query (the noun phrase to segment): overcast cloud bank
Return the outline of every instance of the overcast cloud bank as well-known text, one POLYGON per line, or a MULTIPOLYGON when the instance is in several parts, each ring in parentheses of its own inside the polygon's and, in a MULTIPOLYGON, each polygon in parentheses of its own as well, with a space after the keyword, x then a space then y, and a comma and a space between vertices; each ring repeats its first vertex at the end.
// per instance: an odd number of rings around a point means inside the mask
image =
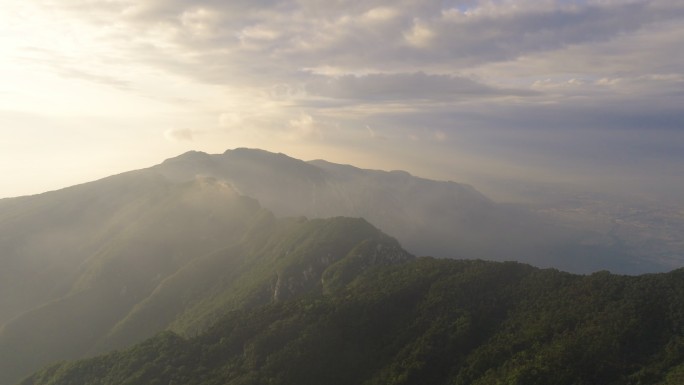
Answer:
POLYGON ((58 38, 62 45, 41 45, 40 41, 21 43, 22 62, 65 78, 78 79, 192 111, 188 124, 158 129, 177 145, 200 147, 223 140, 226 148, 244 144, 290 152, 287 147, 298 146, 317 158, 315 148, 337 148, 349 155, 374 152, 401 166, 401 152, 414 151, 403 162, 415 171, 432 170, 433 176, 457 179, 471 173, 500 174, 520 173, 521 177, 542 178, 558 177, 590 183, 607 182, 606 175, 624 180, 634 178, 634 187, 646 183, 668 184, 667 189, 682 189, 684 98, 684 3, 677 0, 627 1, 382 1, 357 2, 309 0, 291 1, 139 0, 133 1, 35 0, 16 7, 18 16, 41 15, 55 24, 72 26, 58 38))

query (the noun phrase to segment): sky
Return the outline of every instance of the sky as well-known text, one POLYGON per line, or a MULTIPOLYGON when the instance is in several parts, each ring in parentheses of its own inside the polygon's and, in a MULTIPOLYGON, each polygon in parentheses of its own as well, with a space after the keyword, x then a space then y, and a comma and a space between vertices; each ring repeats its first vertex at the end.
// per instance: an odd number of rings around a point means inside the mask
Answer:
POLYGON ((376 169, 404 169, 421 176, 474 183, 495 179, 527 182, 571 184, 597 190, 643 194, 654 199, 681 201, 684 193, 684 3, 680 0, 436 0, 345 0, 0 0, 0 197, 34 194, 156 164, 191 149, 215 154, 237 147, 256 147, 304 159, 322 159, 376 169))

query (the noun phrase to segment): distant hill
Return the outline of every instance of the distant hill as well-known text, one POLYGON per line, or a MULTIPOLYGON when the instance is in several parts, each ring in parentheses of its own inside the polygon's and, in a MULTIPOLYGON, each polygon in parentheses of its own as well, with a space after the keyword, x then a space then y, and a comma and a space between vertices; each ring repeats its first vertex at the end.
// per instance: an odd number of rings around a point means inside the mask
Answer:
POLYGON ((309 296, 228 313, 207 332, 188 339, 167 331, 132 348, 87 360, 55 365, 25 379, 20 385, 105 384, 237 384, 248 385, 325 384, 330 385, 379 384, 650 384, 673 385, 684 382, 684 269, 665 274, 628 277, 602 272, 583 277, 553 270, 540 270, 523 264, 425 259, 366 270, 332 288, 309 296))

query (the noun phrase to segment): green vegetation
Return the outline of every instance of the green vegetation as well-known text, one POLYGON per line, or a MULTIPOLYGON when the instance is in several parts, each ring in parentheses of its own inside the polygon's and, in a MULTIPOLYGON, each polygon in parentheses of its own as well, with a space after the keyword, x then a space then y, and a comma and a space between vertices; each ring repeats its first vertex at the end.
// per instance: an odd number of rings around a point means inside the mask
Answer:
MULTIPOLYGON (((104 184, 115 191, 103 192, 93 184, 75 188, 70 193, 58 192, 43 196, 66 195, 82 202, 82 214, 75 201, 65 200, 62 205, 35 206, 35 214, 26 214, 26 207, 34 204, 30 198, 16 202, 18 212, 25 213, 14 217, 7 211, 7 228, 20 224, 27 228, 36 225, 36 230, 14 238, 22 251, 41 238, 65 239, 61 242, 42 242, 45 252, 51 243, 71 258, 61 258, 57 251, 35 254, 35 266, 29 266, 31 259, 18 252, 0 255, 0 263, 9 270, 0 269, 0 276, 15 274, 26 278, 0 282, 0 303, 13 301, 14 294, 24 288, 34 299, 32 306, 7 316, 8 321, 0 324, 0 384, 9 385, 40 368, 61 359, 78 359, 129 346, 168 329, 184 336, 198 335, 230 311, 249 308, 324 290, 321 277, 325 272, 333 285, 355 276, 368 266, 400 262, 411 257, 397 243, 362 219, 340 218, 309 220, 305 218, 277 219, 254 200, 240 195, 228 185, 210 178, 200 178, 191 182, 175 184, 142 173, 122 175, 123 183, 104 184), (51 276, 56 273, 49 264, 57 265, 64 273, 58 274, 60 290, 48 290, 55 285, 39 281, 32 292, 29 283, 44 270, 51 276), (40 228, 41 218, 52 218, 63 225, 40 228), (78 243, 77 233, 81 234, 88 249, 78 249, 78 243), (364 263, 336 263, 355 258, 364 263), (123 190, 133 189, 129 197, 123 190), (137 191, 137 180, 143 191, 137 191), (97 217, 99 211, 106 220, 97 217), (123 194, 114 198, 114 192, 123 194)), ((0 250, 7 245, 0 234, 0 250)))
MULTIPOLYGON (((550 270, 542 270, 518 263, 423 259, 366 268, 350 280, 341 280, 323 290, 314 290, 305 295, 225 313, 211 328, 194 337, 184 338, 167 331, 130 349, 87 360, 55 365, 26 379, 21 385, 107 384, 455 384, 680 384, 684 373, 684 268, 670 273, 629 277, 600 272, 586 277, 550 270)), ((346 256, 344 265, 352 265, 353 255, 346 256)), ((346 276, 343 272, 331 271, 327 274, 346 276)))
POLYGON ((620 254, 584 245, 570 233, 554 239, 545 225, 506 211, 467 186, 419 179, 405 173, 370 171, 318 161, 307 163, 281 155, 240 149, 217 156, 191 152, 157 166, 50 193, 3 201, 0 210, 0 385, 11 385, 47 364, 53 366, 26 379, 25 384, 511 384, 681 384, 684 373, 684 272, 628 277, 599 273, 587 277, 534 268, 525 264, 415 259, 398 242, 361 218, 334 217, 326 219, 278 218, 259 204, 290 214, 316 216, 363 215, 426 250, 448 251, 451 256, 513 258, 523 255, 537 262, 596 267, 620 254), (55 365, 57 360, 77 360, 108 353, 99 357, 55 365))

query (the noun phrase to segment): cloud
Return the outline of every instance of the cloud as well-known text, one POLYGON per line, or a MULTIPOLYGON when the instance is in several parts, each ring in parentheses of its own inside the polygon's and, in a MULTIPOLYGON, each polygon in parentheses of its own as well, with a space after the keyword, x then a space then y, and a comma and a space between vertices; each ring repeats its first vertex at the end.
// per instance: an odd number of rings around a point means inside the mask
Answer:
POLYGON ((237 128, 241 126, 244 122, 244 118, 241 114, 234 112, 224 112, 219 115, 218 122, 219 127, 230 128, 237 128))
POLYGON ((288 133, 289 138, 295 140, 312 137, 316 137, 321 135, 318 125, 314 118, 310 114, 302 113, 297 117, 289 120, 289 125, 290 129, 288 133))
POLYGON ((440 142, 444 142, 446 141, 448 137, 446 133, 438 130, 439 131, 434 132, 433 136, 436 141, 440 142))
MULTIPOLYGON (((63 75, 135 90, 148 86, 135 73, 162 73, 179 83, 201 84, 219 90, 199 110, 209 116, 214 129, 275 142, 288 139, 357 147, 372 145, 384 148, 398 146, 432 155, 432 147, 451 147, 505 164, 512 159, 525 164, 583 164, 588 158, 597 163, 616 164, 625 152, 639 159, 658 157, 657 150, 679 163, 675 150, 654 144, 646 151, 632 151, 641 147, 640 137, 628 133, 667 132, 676 149, 684 115, 684 3, 678 0, 582 1, 551 0, 463 1, 371 0, 364 2, 333 0, 240 0, 227 2, 215 0, 123 0, 102 2, 72 0, 47 2, 63 24, 87 23, 106 51, 87 50, 88 66, 78 66, 79 58, 70 57, 63 75), (602 153, 591 140, 612 136, 625 139, 602 153), (565 152, 559 149, 563 142, 573 146, 565 152)), ((165 136, 173 140, 193 140, 193 130, 169 130, 165 136)))
POLYGON ((68 68, 65 67, 61 68, 56 68, 56 72, 60 75, 66 78, 73 78, 113 87, 124 90, 129 90, 131 85, 130 81, 125 80, 112 76, 104 74, 91 73, 86 70, 75 68, 68 68))
POLYGON ((114 22, 126 25, 134 37, 130 43, 152 43, 155 47, 144 60, 156 60, 157 64, 203 81, 223 84, 246 83, 256 86, 266 86, 277 78, 282 83, 295 78, 301 69, 334 64, 349 73, 413 73, 419 71, 454 75, 483 64, 511 61, 537 54, 602 43, 641 32, 653 26, 684 18, 684 6, 675 1, 593 2, 580 3, 556 2, 476 2, 469 8, 444 6, 430 2, 404 1, 399 2, 375 1, 355 5, 347 2, 291 1, 220 2, 211 0, 197 1, 182 0, 166 1, 141 0, 137 2, 69 3, 82 5, 69 8, 87 10, 91 15, 93 7, 108 13, 114 22))
POLYGON ((196 131, 191 129, 183 129, 173 128, 165 131, 164 135, 167 140, 174 142, 189 142, 193 141, 196 131))
POLYGON ((435 37, 435 32, 429 28, 426 24, 416 20, 410 30, 404 33, 404 37, 409 44, 415 47, 421 48, 422 47, 428 47, 435 37))
MULTIPOLYGON (((426 111, 443 104, 500 98, 525 99, 526 104, 575 103, 575 97, 594 99, 595 105, 619 97, 625 92, 640 93, 644 99, 662 97, 664 83, 656 79, 665 76, 681 76, 684 71, 684 54, 680 48, 684 31, 684 3, 664 0, 618 2, 594 1, 473 1, 465 3, 376 0, 352 4, 342 1, 301 0, 297 1, 273 0, 222 2, 214 0, 154 0, 99 2, 73 0, 68 2, 50 2, 53 8, 98 23, 105 17, 118 27, 100 31, 100 39, 110 38, 117 48, 117 60, 141 64, 195 81, 220 87, 262 90, 275 100, 290 103, 285 108, 331 108, 336 100, 341 105, 422 101, 426 111)), ((80 72, 93 81, 116 83, 115 73, 80 72)), ((678 83, 674 82, 664 91, 677 96, 678 83)), ((137 84, 117 83, 135 88, 137 84)), ((641 109, 654 104, 647 101, 641 109)))
POLYGON ((383 141, 388 140, 388 137, 384 135, 381 135, 369 125, 365 125, 365 127, 367 131, 368 138, 372 139, 373 140, 381 140, 383 141))
POLYGON ((367 101, 386 101, 426 99, 447 100, 464 97, 474 97, 504 95, 515 95, 520 96, 531 95, 535 93, 528 90, 498 89, 464 77, 448 75, 428 74, 421 72, 411 73, 385 74, 349 75, 326 77, 318 77, 306 84, 307 94, 337 99, 353 99, 367 101))

